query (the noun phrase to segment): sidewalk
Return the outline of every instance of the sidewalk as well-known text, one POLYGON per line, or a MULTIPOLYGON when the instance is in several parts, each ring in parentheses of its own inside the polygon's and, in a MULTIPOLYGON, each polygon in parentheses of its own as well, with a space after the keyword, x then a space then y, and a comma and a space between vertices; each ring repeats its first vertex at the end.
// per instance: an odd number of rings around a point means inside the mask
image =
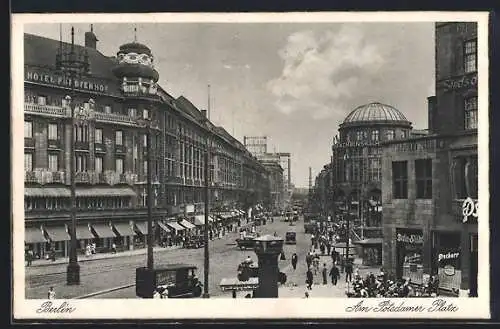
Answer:
MULTIPOLYGON (((114 253, 100 253, 91 255, 88 257, 80 254, 78 258, 78 262, 83 262, 114 258, 127 257, 131 256, 138 255, 146 254, 148 248, 142 248, 140 249, 130 250, 114 253)), ((43 259, 38 260, 34 260, 29 267, 36 267, 58 265, 62 264, 66 264, 70 261, 68 257, 58 258, 54 261, 43 259)), ((160 247, 158 246, 153 248, 153 252, 157 252, 173 250, 181 248, 180 246, 164 247, 160 247)))

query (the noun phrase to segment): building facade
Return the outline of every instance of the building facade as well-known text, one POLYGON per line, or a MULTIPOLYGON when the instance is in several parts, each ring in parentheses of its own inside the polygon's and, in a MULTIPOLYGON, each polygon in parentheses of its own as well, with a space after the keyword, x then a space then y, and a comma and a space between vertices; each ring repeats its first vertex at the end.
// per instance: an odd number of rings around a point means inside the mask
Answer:
POLYGON ((93 241, 99 250, 107 251, 113 243, 123 250, 144 247, 147 233, 147 205, 146 180, 148 168, 152 168, 154 220, 165 225, 157 225, 155 230, 174 235, 184 234, 192 228, 190 224, 180 225, 182 219, 188 219, 204 210, 204 152, 210 151, 210 208, 245 209, 262 202, 269 185, 268 171, 245 147, 222 128, 214 126, 206 117, 206 112, 199 110, 182 96, 174 98, 158 85, 159 74, 154 67, 154 55, 148 47, 137 42, 122 45, 115 56, 108 57, 97 51, 97 38, 92 29, 85 33, 85 46, 73 45, 29 34, 24 35, 25 79, 24 128, 25 202, 25 243, 39 256, 43 258, 49 248, 63 256, 68 255, 70 215, 70 180, 71 144, 74 143, 74 163, 76 187, 77 234, 80 250, 93 241), (73 128, 74 142, 69 136, 73 128), (148 131, 152 138, 148 146, 148 131), (148 150, 151 161, 148 165, 148 150), (76 118, 72 119, 72 108, 76 118))
POLYGON ((384 266, 395 271, 397 275, 411 278, 415 282, 424 282, 429 274, 438 276, 441 289, 458 294, 460 290, 469 292, 471 296, 477 296, 477 208, 478 186, 477 129, 477 23, 435 23, 436 51, 436 97, 428 97, 428 134, 424 136, 415 136, 405 141, 386 142, 383 148, 383 177, 382 181, 384 232, 384 266))
POLYGON ((262 160, 261 162, 267 170, 269 174, 269 197, 268 201, 265 205, 270 209, 284 209, 284 171, 278 162, 274 161, 270 161, 262 160))

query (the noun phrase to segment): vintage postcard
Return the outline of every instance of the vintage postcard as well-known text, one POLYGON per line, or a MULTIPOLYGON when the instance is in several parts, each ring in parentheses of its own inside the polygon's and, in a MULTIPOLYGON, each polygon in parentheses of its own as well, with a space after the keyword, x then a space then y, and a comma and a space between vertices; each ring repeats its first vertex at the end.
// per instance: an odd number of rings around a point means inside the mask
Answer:
POLYGON ((332 318, 466 319, 490 317, 489 301, 488 12, 413 12, 335 13, 197 14, 13 14, 12 31, 13 221, 13 310, 15 319, 209 319, 332 318), (24 145, 19 138, 24 124, 24 145))

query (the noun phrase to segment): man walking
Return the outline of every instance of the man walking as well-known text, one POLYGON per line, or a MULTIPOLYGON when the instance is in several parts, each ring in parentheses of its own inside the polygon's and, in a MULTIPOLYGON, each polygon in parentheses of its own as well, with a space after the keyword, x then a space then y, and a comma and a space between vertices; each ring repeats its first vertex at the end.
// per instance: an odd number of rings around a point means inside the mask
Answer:
POLYGON ((328 274, 326 263, 324 263, 322 270, 323 285, 326 285, 327 283, 327 272, 328 274))
POLYGON ((310 268, 309 267, 306 273, 306 280, 307 288, 308 290, 312 290, 313 280, 313 274, 310 268))
POLYGON ((337 267, 335 263, 333 263, 332 267, 329 274, 331 278, 331 281, 334 286, 336 286, 338 279, 340 276, 339 269, 337 267))
POLYGON ((346 282, 352 282, 352 279, 353 267, 350 261, 347 261, 345 267, 346 278, 346 282))
POLYGON ((296 270, 297 263, 298 259, 298 257, 296 253, 295 252, 292 256, 291 261, 291 265, 292 263, 293 270, 296 270))

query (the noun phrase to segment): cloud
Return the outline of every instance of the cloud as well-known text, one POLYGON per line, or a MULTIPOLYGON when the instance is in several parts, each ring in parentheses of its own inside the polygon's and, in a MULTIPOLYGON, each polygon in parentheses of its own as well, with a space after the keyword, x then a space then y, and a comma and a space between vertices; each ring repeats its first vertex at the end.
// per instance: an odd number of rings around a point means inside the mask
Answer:
POLYGON ((297 112, 308 112, 315 120, 345 113, 348 107, 352 106, 352 100, 377 80, 379 74, 388 63, 388 49, 384 48, 384 44, 368 36, 364 28, 356 24, 344 24, 337 31, 331 30, 320 33, 316 33, 312 31, 300 31, 290 35, 284 48, 279 51, 279 55, 282 59, 284 64, 281 76, 267 82, 267 90, 274 96, 276 109, 285 114, 291 114, 297 112))

